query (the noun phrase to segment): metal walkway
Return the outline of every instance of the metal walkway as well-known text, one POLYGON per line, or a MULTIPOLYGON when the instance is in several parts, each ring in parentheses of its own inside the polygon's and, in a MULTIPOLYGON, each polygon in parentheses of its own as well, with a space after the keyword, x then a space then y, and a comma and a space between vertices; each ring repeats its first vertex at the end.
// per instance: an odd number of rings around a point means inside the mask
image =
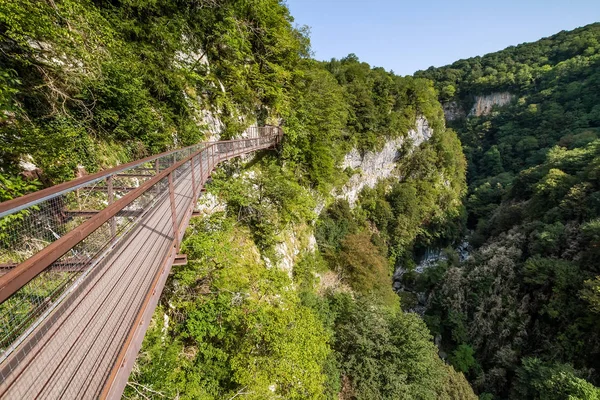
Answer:
POLYGON ((0 279, 0 397, 8 399, 103 398, 120 398, 173 262, 185 262, 185 256, 178 254, 179 246, 199 195, 213 168, 220 162, 240 155, 275 146, 280 141, 282 133, 278 127, 263 127, 250 132, 252 138, 201 144, 177 151, 166 153, 50 188, 0 204, 0 244, 4 273, 0 279), (14 259, 5 263, 7 257, 14 259))

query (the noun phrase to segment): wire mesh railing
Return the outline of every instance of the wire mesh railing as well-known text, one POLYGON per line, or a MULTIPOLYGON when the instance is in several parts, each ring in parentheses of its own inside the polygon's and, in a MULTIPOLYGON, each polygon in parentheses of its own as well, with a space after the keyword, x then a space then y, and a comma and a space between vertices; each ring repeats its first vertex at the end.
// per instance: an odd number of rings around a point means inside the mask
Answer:
MULTIPOLYGON (((34 330, 38 329, 53 310, 75 291, 76 287, 101 265, 107 254, 142 221, 149 212, 165 202, 171 202, 172 238, 178 246, 186 213, 176 210, 179 205, 186 209, 193 205, 212 168, 219 162, 255 150, 272 146, 280 141, 281 131, 276 126, 247 129, 242 139, 200 144, 162 154, 38 192, 21 198, 0 204, 0 365, 34 330), (173 187, 186 178, 193 187, 191 194, 175 199, 173 187)), ((0 380, 7 379, 6 371, 2 370, 0 380)))

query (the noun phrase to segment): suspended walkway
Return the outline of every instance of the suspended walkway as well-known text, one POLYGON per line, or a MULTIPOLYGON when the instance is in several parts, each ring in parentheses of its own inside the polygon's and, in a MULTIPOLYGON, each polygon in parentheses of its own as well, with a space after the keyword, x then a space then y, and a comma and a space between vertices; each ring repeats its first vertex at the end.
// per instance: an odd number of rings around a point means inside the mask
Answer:
POLYGON ((120 398, 125 386, 172 265, 187 263, 186 257, 177 252, 199 196, 216 165, 237 156, 277 146, 283 136, 279 127, 260 127, 247 130, 247 138, 201 144, 151 157, 58 185, 0 204, 0 399, 68 399, 120 398))

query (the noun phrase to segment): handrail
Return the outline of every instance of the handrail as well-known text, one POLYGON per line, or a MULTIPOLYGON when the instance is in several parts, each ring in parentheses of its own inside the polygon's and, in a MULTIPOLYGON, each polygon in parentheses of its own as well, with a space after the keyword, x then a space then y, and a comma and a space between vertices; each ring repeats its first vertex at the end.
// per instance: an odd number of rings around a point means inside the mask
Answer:
POLYGON ((248 138, 203 143, 136 161, 63 184, 1 204, 5 213, 0 219, 7 222, 0 231, 2 261, 11 260, 12 267, 0 279, 0 397, 23 398, 44 396, 49 387, 61 387, 64 394, 71 390, 101 398, 120 398, 171 269, 178 256, 180 243, 190 221, 202 188, 209 180, 213 170, 221 162, 263 149, 276 148, 284 134, 280 127, 257 127, 248 132, 248 138))
MULTIPOLYGON (((212 143, 210 142, 206 142, 168 151, 124 164, 65 182, 31 193, 9 200, 0 203, 0 218, 54 197, 58 196, 68 191, 94 183, 107 177, 128 169, 138 166, 175 153, 194 148, 201 144, 212 143)), ((243 138, 241 139, 235 139, 219 141, 221 143, 234 142, 248 139, 243 138)), ((278 132, 278 136, 282 135, 278 132)))
POLYGON ((0 203, 0 217, 5 216, 36 204, 40 202, 60 195, 68 191, 94 183, 107 177, 128 169, 156 160, 156 159, 198 146, 199 145, 193 145, 184 148, 165 152, 139 160, 120 165, 115 167, 59 184, 9 200, 0 203))
MULTIPOLYGON (((164 178, 169 177, 172 172, 203 152, 219 144, 254 140, 258 138, 247 138, 205 143, 201 149, 192 153, 146 181, 137 188, 111 204, 63 236, 20 264, 0 278, 0 304, 11 296, 30 281, 105 223, 115 216, 120 211, 139 197, 164 178)), ((20 210, 38 202, 61 194, 68 190, 76 188, 107 177, 126 169, 169 155, 182 150, 175 150, 146 158, 85 177, 68 182, 5 202, 0 204, 0 217, 20 210)), ((277 134, 261 137, 275 139, 275 143, 279 142, 281 135, 279 128, 277 134)), ((190 149, 200 145, 195 145, 184 149, 190 149)))
POLYGON ((168 176, 173 171, 210 146, 207 146, 166 169, 162 172, 145 182, 135 190, 108 206, 103 210, 98 213, 76 228, 20 264, 8 273, 0 277, 0 303, 3 302, 46 268, 56 261, 63 255, 115 215, 122 209, 132 202, 162 179, 168 176))

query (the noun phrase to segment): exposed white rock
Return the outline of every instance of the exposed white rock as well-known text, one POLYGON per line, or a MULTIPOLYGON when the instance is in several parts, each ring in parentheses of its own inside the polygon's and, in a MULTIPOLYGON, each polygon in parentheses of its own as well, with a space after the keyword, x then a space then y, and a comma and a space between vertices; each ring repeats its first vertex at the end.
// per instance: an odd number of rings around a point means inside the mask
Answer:
MULTIPOLYGON (((82 60, 74 58, 72 54, 69 56, 63 53, 57 53, 54 47, 51 43, 36 40, 28 39, 27 42, 30 48, 34 50, 34 58, 42 63, 51 65, 55 67, 60 67, 80 72, 85 68, 85 64, 82 60)), ((97 51, 101 52, 102 48, 98 48, 97 51)))
POLYGON ((177 51, 174 56, 175 60, 178 64, 185 64, 191 66, 195 64, 206 66, 209 67, 209 62, 205 52, 201 49, 196 49, 198 50, 185 52, 183 51, 177 51))
POLYGON ((210 134, 209 137, 209 141, 216 141, 220 140, 220 133, 224 130, 225 126, 223 122, 210 110, 203 109, 200 111, 201 115, 201 124, 205 126, 210 134))
MULTIPOLYGON (((216 141, 220 140, 220 136, 226 126, 219 117, 219 110, 214 111, 207 108, 206 101, 201 95, 191 96, 184 91, 183 94, 188 106, 194 110, 194 119, 199 128, 207 131, 207 141, 216 141)), ((176 51, 174 58, 175 64, 183 68, 189 68, 195 65, 201 65, 207 68, 207 72, 210 68, 209 61, 203 49, 199 48, 194 50, 182 51, 176 51)), ((219 80, 220 88, 224 93, 225 89, 223 85, 219 80)), ((188 38, 184 36, 182 39, 187 44, 188 38)))
POLYGON ((22 172, 21 174, 27 179, 38 179, 42 176, 42 172, 35 164, 32 156, 28 154, 21 157, 19 161, 19 166, 22 172))
POLYGON ((430 268, 434 266, 439 262, 448 260, 447 254, 440 247, 435 249, 428 249, 415 268, 415 272, 422 274, 425 270, 430 268))
POLYGON ((220 81, 222 80, 217 79, 221 90, 224 94, 226 91, 226 90, 222 82, 220 81))
POLYGON ((286 240, 275 245, 275 252, 279 259, 277 263, 277 267, 287 272, 290 277, 292 276, 293 268, 297 256, 300 252, 300 249, 293 235, 289 238, 290 244, 289 246, 286 240))
POLYGON ((325 198, 318 192, 314 190, 310 189, 309 188, 309 192, 315 201, 316 204, 314 209, 313 210, 314 214, 318 216, 319 215, 320 215, 324 208, 325 208, 326 204, 325 198))
POLYGON ((308 237, 308 242, 306 248, 306 250, 310 252, 310 253, 314 253, 317 249, 317 244, 316 239, 313 233, 311 233, 308 237))
MULTIPOLYGON (((183 94, 186 101, 189 107, 194 110, 193 118, 199 128, 208 132, 207 141, 216 141, 220 140, 220 134, 225 129, 225 125, 218 116, 218 112, 214 112, 205 108, 203 101, 201 96, 191 97, 184 91, 183 94)), ((174 136, 174 142, 178 139, 174 136)))
POLYGON ((475 103, 470 111, 469 116, 482 116, 490 114, 494 106, 503 106, 509 104, 513 100, 515 96, 508 92, 499 92, 481 96, 475 96, 475 103))
MULTIPOLYGON (((316 250, 317 246, 316 239, 311 228, 304 226, 300 228, 293 229, 287 229, 281 233, 283 240, 275 245, 275 252, 277 260, 276 267, 277 267, 287 272, 291 279, 292 276, 293 267, 298 260, 301 254, 312 253, 316 250)), ((271 260, 264 259, 268 266, 272 265, 271 260)))
POLYGON ((33 158, 29 155, 25 155, 20 159, 19 163, 19 167, 24 171, 29 172, 35 171, 39 168, 33 163, 33 158))
POLYGON ((381 151, 377 152, 366 151, 363 155, 358 150, 354 149, 345 155, 342 165, 343 169, 350 168, 358 170, 338 192, 332 194, 337 198, 342 198, 347 200, 351 206, 354 206, 358 198, 360 191, 365 187, 373 188, 380 179, 386 178, 392 175, 395 169, 397 160, 399 156, 399 150, 407 141, 414 148, 431 138, 433 131, 424 117, 419 117, 416 121, 415 128, 409 131, 406 137, 394 139, 387 142, 381 151))
POLYGON ((221 201, 212 193, 206 192, 198 201, 196 206, 196 210, 199 211, 201 217, 208 217, 215 213, 220 212, 224 212, 226 209, 226 203, 221 201))
POLYGON ((49 43, 42 41, 35 40, 31 39, 27 39, 27 43, 32 49, 37 51, 40 52, 50 52, 52 49, 52 45, 49 43))
POLYGON ((161 341, 164 343, 169 327, 169 321, 170 323, 169 317, 167 313, 163 313, 163 326, 161 330, 162 335, 161 336, 161 341))

